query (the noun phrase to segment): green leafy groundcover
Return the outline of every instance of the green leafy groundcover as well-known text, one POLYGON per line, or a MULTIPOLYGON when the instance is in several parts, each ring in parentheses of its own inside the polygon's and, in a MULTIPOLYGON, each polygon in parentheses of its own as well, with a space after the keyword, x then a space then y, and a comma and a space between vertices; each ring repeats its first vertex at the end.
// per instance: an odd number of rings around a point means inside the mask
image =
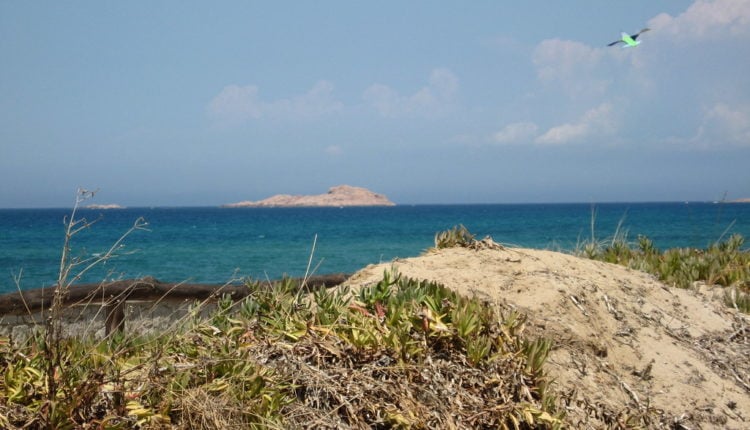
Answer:
POLYGON ((306 293, 291 279, 272 284, 248 282, 249 296, 239 302, 223 296, 209 318, 198 318, 199 305, 193 315, 161 335, 124 334, 105 340, 74 338, 62 339, 58 345, 45 345, 43 332, 18 347, 8 339, 0 339, 0 427, 5 428, 298 428, 559 428, 565 418, 551 393, 543 366, 553 344, 545 339, 530 340, 524 335, 525 317, 515 312, 500 316, 495 306, 463 297, 437 283, 414 281, 386 272, 381 282, 355 291, 342 288, 306 293), (48 390, 48 372, 53 372, 56 389, 52 399, 48 390), (59 351, 57 364, 49 363, 49 347, 59 351))

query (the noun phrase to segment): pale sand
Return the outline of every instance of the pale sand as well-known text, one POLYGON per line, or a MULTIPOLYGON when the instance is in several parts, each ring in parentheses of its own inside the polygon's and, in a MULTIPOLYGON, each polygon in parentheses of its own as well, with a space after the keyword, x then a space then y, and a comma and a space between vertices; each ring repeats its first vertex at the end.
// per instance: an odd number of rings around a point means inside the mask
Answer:
POLYGON ((436 281, 461 293, 487 300, 507 314, 513 307, 529 315, 528 334, 554 339, 556 345, 548 361, 548 368, 559 394, 578 390, 572 397, 579 401, 568 412, 573 421, 584 427, 592 426, 592 417, 586 419, 583 405, 604 405, 614 411, 622 411, 626 403, 642 409, 648 406, 663 410, 669 415, 677 417, 685 416, 687 428, 697 424, 704 428, 750 428, 750 399, 748 383, 750 351, 745 330, 750 318, 722 304, 724 289, 703 287, 698 292, 666 287, 650 275, 618 266, 549 251, 522 249, 483 249, 453 248, 430 252, 423 256, 367 267, 346 282, 354 288, 374 283, 382 278, 384 270, 395 270, 405 277, 436 281), (651 364, 650 378, 637 376, 651 364))

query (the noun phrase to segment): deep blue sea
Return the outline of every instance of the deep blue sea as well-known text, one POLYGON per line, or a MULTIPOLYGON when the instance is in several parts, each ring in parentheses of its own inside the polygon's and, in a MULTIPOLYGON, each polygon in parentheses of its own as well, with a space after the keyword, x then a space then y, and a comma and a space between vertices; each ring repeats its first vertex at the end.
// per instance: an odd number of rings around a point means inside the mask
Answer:
MULTIPOLYGON (((592 211, 597 239, 610 238, 619 226, 634 242, 638 235, 649 236, 660 249, 679 247, 705 247, 736 232, 750 239, 750 204, 698 203, 609 203, 605 204, 511 204, 485 205, 427 205, 366 208, 132 208, 117 210, 79 210, 76 217, 98 222, 73 237, 71 254, 83 258, 103 254, 142 216, 148 223, 148 231, 136 231, 125 238, 118 257, 98 267, 81 280, 86 282, 152 276, 162 281, 220 283, 241 277, 277 279, 284 275, 303 276, 315 242, 312 265, 317 274, 355 271, 369 264, 389 261, 395 258, 416 256, 433 245, 435 233, 462 223, 479 238, 490 234, 497 242, 524 247, 573 251, 579 242, 591 238, 592 211)), ((0 293, 16 290, 16 278, 23 290, 52 285, 57 278, 65 232, 64 220, 70 216, 70 209, 0 209, 0 293)))

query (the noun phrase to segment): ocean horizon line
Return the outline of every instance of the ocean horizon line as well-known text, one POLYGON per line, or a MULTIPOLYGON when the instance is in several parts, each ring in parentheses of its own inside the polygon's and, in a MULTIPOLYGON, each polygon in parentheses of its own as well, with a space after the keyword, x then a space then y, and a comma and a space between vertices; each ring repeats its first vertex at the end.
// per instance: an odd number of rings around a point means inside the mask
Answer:
MULTIPOLYGON (((337 206, 264 206, 236 207, 223 207, 222 204, 216 205, 124 205, 114 208, 106 208, 78 206, 78 210, 116 211, 126 209, 204 209, 247 210, 302 209, 329 208, 336 209, 359 208, 386 208, 409 207, 435 207, 458 206, 510 206, 575 205, 620 205, 631 204, 635 205, 648 204, 740 204, 749 202, 730 200, 640 200, 627 201, 608 200, 591 202, 575 201, 545 202, 499 202, 495 203, 483 202, 455 203, 397 203, 393 206, 361 205, 337 206)), ((68 210, 74 207, 69 206, 8 207, 0 207, 0 210, 68 210)))

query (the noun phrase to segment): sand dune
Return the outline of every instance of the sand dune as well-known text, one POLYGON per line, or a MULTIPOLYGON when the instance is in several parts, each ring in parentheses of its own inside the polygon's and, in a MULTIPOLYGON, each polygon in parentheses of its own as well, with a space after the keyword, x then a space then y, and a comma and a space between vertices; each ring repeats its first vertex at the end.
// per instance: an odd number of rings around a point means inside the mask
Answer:
POLYGON ((750 424, 750 387, 748 357, 750 353, 748 317, 726 307, 722 302, 723 290, 704 287, 691 292, 667 287, 649 275, 618 266, 548 251, 512 248, 473 250, 461 247, 429 252, 422 256, 364 268, 347 281, 355 287, 377 282, 386 270, 395 270, 407 277, 437 281, 460 292, 490 301, 503 313, 517 307, 529 316, 528 330, 534 335, 554 339, 556 346, 547 363, 560 397, 567 400, 570 422, 580 428, 600 428, 602 414, 626 416, 655 410, 671 418, 677 428, 748 428, 750 424))

